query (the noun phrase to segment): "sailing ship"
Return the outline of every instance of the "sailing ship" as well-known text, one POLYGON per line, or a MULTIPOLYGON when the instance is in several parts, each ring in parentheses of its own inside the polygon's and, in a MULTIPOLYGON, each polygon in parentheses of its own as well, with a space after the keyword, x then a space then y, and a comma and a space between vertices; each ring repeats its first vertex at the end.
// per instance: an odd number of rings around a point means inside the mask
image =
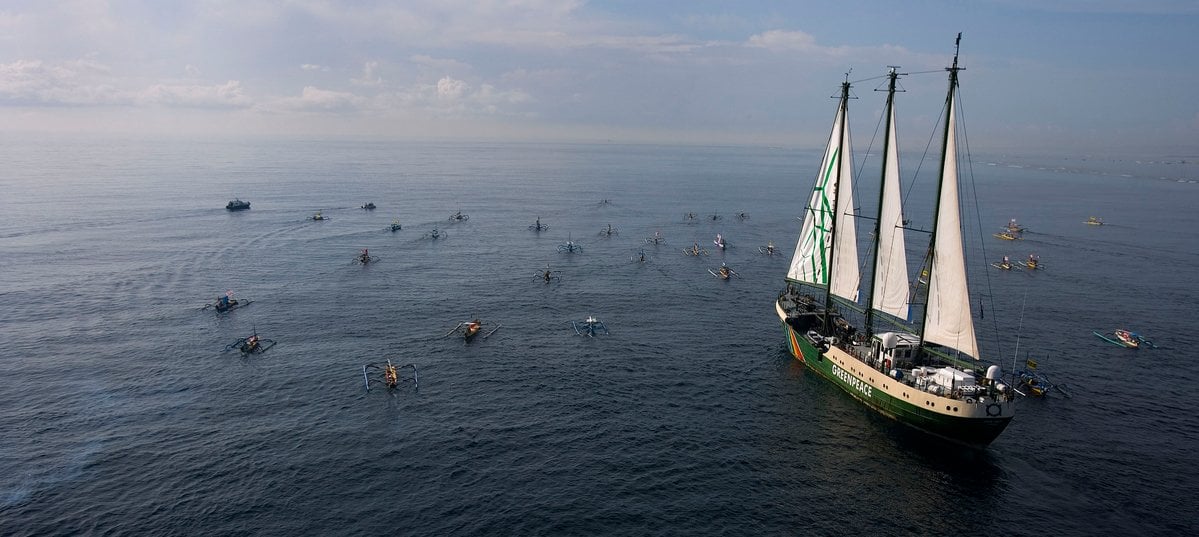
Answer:
POLYGON ((844 81, 830 138, 804 217, 802 229, 786 279, 787 285, 775 303, 792 354, 809 368, 882 415, 947 440, 980 449, 990 444, 1007 426, 1015 414, 1014 391, 1001 380, 1000 366, 990 365, 979 378, 980 355, 970 310, 958 193, 955 98, 959 68, 956 50, 949 77, 940 175, 928 256, 924 313, 918 328, 906 322, 911 307, 903 228, 894 104, 897 71, 890 71, 879 207, 873 235, 874 260, 861 332, 844 314, 858 309, 859 280, 847 108, 851 83, 844 81), (875 331, 876 321, 889 321, 893 331, 875 331))

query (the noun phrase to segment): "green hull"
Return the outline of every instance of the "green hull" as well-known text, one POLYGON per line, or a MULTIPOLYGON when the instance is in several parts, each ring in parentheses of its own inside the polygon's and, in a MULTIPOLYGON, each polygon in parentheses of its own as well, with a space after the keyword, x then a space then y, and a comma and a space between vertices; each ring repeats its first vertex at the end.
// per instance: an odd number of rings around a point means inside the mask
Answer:
POLYGON ((796 332, 785 320, 785 314, 780 307, 779 312, 792 355, 814 371, 872 409, 899 422, 944 439, 978 449, 984 448, 997 438, 1010 422, 1014 414, 1014 404, 1010 399, 968 398, 953 398, 934 395, 904 384, 870 367, 839 348, 833 347, 823 353, 805 336, 796 332))

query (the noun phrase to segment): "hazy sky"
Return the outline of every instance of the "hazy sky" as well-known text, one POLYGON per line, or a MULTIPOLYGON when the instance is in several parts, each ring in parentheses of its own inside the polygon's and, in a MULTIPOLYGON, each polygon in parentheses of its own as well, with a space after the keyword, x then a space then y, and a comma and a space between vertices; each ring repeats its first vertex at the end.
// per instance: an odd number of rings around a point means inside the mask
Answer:
MULTIPOLYGON (((748 143, 813 147, 822 145, 833 115, 834 95, 847 70, 852 81, 882 75, 891 64, 915 74, 904 79, 899 108, 904 145, 922 146, 939 111, 956 33, 962 31, 962 93, 971 145, 986 150, 1094 153, 1199 154, 1199 6, 1195 0, 753 1, 412 0, 408 1, 92 1, 0 0, 0 132, 174 135, 216 137, 264 136, 646 141, 700 143, 748 143)), ((878 79, 857 83, 852 110, 855 137, 869 138, 882 105, 878 79)))

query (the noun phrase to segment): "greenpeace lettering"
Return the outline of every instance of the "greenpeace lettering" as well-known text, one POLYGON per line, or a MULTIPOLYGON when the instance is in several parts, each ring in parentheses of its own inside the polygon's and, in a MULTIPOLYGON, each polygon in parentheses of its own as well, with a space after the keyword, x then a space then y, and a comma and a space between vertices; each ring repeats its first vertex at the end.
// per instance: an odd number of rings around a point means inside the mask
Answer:
POLYGON ((836 376, 851 387, 855 389, 867 397, 872 397, 872 387, 866 383, 833 364, 830 361, 831 371, 836 376))

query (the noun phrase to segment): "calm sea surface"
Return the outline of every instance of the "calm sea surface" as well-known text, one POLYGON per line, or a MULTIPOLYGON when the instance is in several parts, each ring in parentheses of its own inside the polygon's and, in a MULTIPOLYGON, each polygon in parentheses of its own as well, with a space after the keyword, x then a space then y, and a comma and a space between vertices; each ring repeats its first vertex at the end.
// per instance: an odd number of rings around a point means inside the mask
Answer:
MULTIPOLYGON (((819 155, 766 148, 434 143, 9 141, 0 153, 0 534, 505 535, 644 534, 1129 535, 1196 534, 1199 517, 1199 370, 1190 338, 1199 322, 1199 166, 1194 162, 975 156, 973 186, 980 200, 964 218, 984 233, 969 249, 982 350, 1005 367, 1030 355, 1074 396, 1022 401, 1013 424, 986 452, 972 452, 931 441, 869 411, 789 357, 774 309, 819 155), (361 367, 387 358, 419 368, 420 389, 364 391, 361 367), (1121 327, 1139 330, 1162 348, 1136 351, 1114 347, 1091 334, 1121 327), (984 270, 988 261, 1038 253, 1047 270, 1036 273, 984 270), (488 339, 441 338, 458 323, 475 316, 500 329, 488 339), (244 357, 225 346, 254 331, 279 343, 266 354, 244 357), (589 315, 603 319, 612 334, 594 339, 575 336, 569 322, 589 315), (254 303, 224 315, 199 309, 228 290, 254 303), (710 242, 722 232, 731 249, 700 259, 682 256, 681 247, 710 242), (1031 229, 1022 242, 1003 242, 989 236, 1011 217, 1031 229), (725 283, 708 274, 724 261, 742 276, 725 283), (223 205, 236 196, 254 203, 250 211, 229 213, 223 205), (534 280, 547 264, 562 277, 555 285, 534 280), (365 267, 351 262, 363 247, 381 259, 365 267), (570 237, 585 248, 574 255, 556 251, 570 237), (772 240, 786 255, 758 254, 772 240), (471 217, 462 224, 446 220, 458 209, 471 217), (1090 215, 1104 217, 1108 226, 1083 225, 1090 215), (422 238, 435 228, 449 235, 441 241, 422 238), (656 230, 668 244, 645 246, 656 230), (538 216, 549 231, 528 230, 538 216), (597 234, 610 223, 620 235, 597 234), (329 221, 306 219, 320 209, 329 221), (649 262, 632 261, 643 247, 649 262), (403 231, 384 230, 396 218, 403 231)), ((922 177, 907 202, 914 227, 928 227, 931 183, 922 177)), ((865 214, 873 210, 877 172, 867 161, 857 196, 865 214)), ((908 250, 922 252, 928 236, 912 231, 908 250)))

